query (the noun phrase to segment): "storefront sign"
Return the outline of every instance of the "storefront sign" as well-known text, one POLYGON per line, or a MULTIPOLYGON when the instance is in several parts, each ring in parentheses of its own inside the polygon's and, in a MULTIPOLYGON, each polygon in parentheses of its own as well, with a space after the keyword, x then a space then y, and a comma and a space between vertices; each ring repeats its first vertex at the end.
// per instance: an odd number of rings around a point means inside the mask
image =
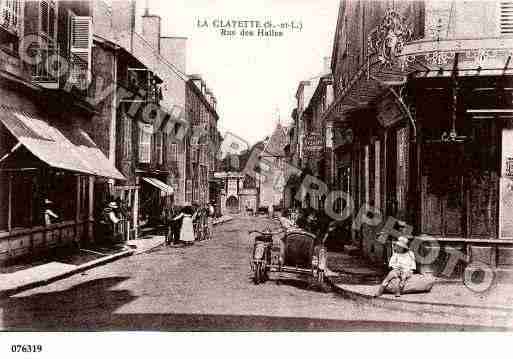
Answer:
POLYGON ((307 135, 306 135, 304 139, 304 143, 303 146, 305 150, 310 152, 321 151, 323 148, 323 139, 320 133, 311 133, 307 135))
POLYGON ((381 101, 377 105, 377 118, 380 123, 383 127, 387 127, 391 126, 397 122, 402 119, 403 116, 401 110, 392 98, 388 97, 381 101))

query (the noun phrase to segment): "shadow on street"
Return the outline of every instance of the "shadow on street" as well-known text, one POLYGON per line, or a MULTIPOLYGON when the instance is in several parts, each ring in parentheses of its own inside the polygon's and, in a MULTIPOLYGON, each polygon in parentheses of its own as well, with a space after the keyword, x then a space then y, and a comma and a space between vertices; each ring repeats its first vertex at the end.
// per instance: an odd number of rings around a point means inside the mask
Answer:
POLYGON ((0 308, 4 311, 1 319, 3 329, 21 331, 44 330, 60 331, 68 329, 75 330, 95 330, 100 325, 108 325, 112 319, 112 313, 118 308, 130 302, 136 298, 129 290, 111 290, 111 288, 130 278, 128 277, 109 277, 107 278, 97 279, 78 284, 67 290, 62 291, 41 293, 20 297, 12 297, 0 302, 0 308))

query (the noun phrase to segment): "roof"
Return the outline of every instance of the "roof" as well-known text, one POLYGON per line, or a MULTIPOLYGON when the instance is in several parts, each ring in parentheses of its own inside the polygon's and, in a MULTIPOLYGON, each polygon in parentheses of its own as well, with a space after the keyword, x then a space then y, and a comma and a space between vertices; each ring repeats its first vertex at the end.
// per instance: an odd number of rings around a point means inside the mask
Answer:
POLYGON ((14 137, 31 153, 40 160, 52 167, 97 176, 125 180, 125 178, 113 165, 90 138, 85 131, 75 126, 62 126, 58 128, 36 116, 20 110, 0 105, 0 120, 14 137))
POLYGON ((279 124, 278 124, 275 129, 273 133, 267 142, 264 149, 264 155, 277 156, 285 156, 284 148, 289 142, 289 137, 285 128, 279 124))

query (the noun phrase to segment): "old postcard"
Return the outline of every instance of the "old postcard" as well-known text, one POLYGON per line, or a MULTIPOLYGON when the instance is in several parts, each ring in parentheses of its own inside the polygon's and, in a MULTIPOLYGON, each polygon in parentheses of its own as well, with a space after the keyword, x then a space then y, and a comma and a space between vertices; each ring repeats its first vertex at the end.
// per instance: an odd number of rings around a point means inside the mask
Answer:
MULTIPOLYGON (((165 0, 0 0, 0 329, 6 332, 157 332, 254 332, 511 331, 513 320, 513 1, 271 0, 251 1, 165 0)), ((14 357, 44 355, 44 341, 36 340, 9 341, 3 349, 14 357)))

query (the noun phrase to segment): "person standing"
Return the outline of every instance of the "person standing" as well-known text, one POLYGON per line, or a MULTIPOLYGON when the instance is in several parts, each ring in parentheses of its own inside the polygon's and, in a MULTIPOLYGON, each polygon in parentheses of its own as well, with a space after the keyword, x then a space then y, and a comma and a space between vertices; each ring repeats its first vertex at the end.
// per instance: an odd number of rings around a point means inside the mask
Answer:
POLYGON ((197 214, 197 211, 194 211, 193 207, 189 204, 184 207, 179 215, 173 218, 173 220, 182 220, 182 224, 180 234, 180 241, 188 245, 192 245, 195 239, 194 233, 193 222, 196 218, 197 214))
POLYGON ((208 239, 210 239, 212 238, 213 230, 213 223, 215 215, 215 209, 213 203, 214 202, 210 202, 208 208, 208 239))
POLYGON ((269 218, 272 219, 274 218, 274 210, 273 205, 271 202, 268 207, 268 210, 269 218))
POLYGON ((44 203, 44 211, 43 209, 44 222, 45 226, 48 226, 56 222, 59 217, 51 208, 51 205, 54 203, 50 200, 45 198, 44 203))

